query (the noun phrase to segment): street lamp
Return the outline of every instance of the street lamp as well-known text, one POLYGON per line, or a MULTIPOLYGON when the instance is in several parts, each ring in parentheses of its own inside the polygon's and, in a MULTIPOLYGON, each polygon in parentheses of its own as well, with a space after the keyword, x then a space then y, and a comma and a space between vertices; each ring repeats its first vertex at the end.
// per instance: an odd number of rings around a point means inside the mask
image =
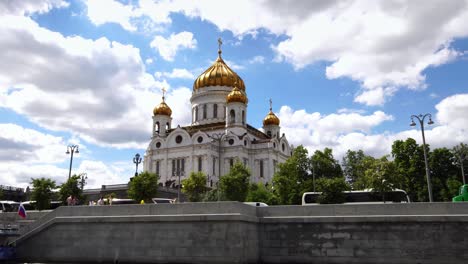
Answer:
POLYGON ((178 179, 178 188, 177 193, 178 195, 177 202, 180 203, 180 192, 181 180, 181 176, 185 175, 184 174, 184 171, 178 170, 177 169, 178 179))
POLYGON ((80 181, 81 192, 82 191, 83 191, 85 183, 86 183, 87 177, 87 173, 83 173, 79 176, 81 176, 80 181))
POLYGON ((207 136, 216 141, 218 142, 218 174, 217 191, 218 201, 220 201, 220 197, 219 184, 221 176, 221 143, 223 139, 227 136, 227 134, 223 132, 219 133, 214 133, 207 136))
POLYGON ((69 175, 68 179, 70 179, 71 175, 72 164, 73 158, 73 154, 76 153, 78 154, 79 152, 79 146, 77 145, 68 145, 67 148, 66 154, 71 154, 70 161, 69 171, 69 175))
POLYGON ((138 176, 138 165, 142 162, 142 158, 141 158, 139 153, 137 153, 133 159, 133 161, 136 165, 135 177, 136 176, 138 176))
POLYGON ((430 125, 434 124, 434 123, 431 118, 431 114, 427 113, 423 115, 422 114, 416 115, 412 115, 411 118, 411 122, 410 126, 416 126, 416 122, 415 124, 414 119, 415 118, 419 121, 421 128, 423 143, 423 147, 425 166, 426 172, 427 182, 429 197, 429 201, 433 203, 432 189, 430 175, 427 157, 426 148, 425 138, 424 129, 424 119, 428 116, 429 120, 427 124, 430 125))

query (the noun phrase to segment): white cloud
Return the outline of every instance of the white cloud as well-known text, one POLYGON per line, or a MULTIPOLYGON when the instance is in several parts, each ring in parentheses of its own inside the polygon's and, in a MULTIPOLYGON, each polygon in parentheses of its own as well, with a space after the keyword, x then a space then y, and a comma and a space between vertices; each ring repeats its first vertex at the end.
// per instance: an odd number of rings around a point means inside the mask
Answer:
POLYGON ((54 8, 64 8, 69 6, 68 2, 61 0, 24 0, 20 1, 12 0, 4 0, 0 2, 0 14, 23 15, 31 15, 35 13, 43 14, 48 12, 54 8))
POLYGON ((247 62, 250 64, 263 64, 265 60, 266 59, 262 56, 261 56, 257 55, 259 56, 255 56, 247 62))
POLYGON ((145 60, 145 63, 148 64, 148 65, 153 63, 153 59, 149 58, 145 60))
POLYGON ((271 45, 278 59, 286 61, 298 69, 320 61, 325 61, 330 63, 326 70, 326 76, 331 79, 342 78, 349 78, 361 83, 363 90, 356 94, 355 102, 371 105, 381 105, 399 89, 403 88, 414 89, 426 89, 424 70, 452 61, 463 54, 450 46, 454 39, 468 37, 468 28, 465 23, 468 19, 467 0, 451 1, 373 1, 250 1, 246 0, 232 1, 190 1, 162 1, 158 2, 140 1, 133 6, 141 17, 145 16, 157 23, 170 23, 170 13, 181 13, 189 17, 208 21, 216 25, 220 31, 229 30, 240 39, 247 34, 255 36, 261 28, 278 36, 283 35, 287 38, 271 45))
POLYGON ((133 7, 129 5, 125 5, 117 1, 109 0, 85 0, 87 7, 87 14, 92 23, 96 25, 101 25, 105 23, 116 23, 120 24, 123 28, 129 31, 134 31, 138 28, 132 24, 130 20, 135 16, 133 7))
MULTIPOLYGON (((26 17, 4 15, 0 17, 0 50, 9 50, 0 54, 0 107, 8 108, 26 117, 32 122, 52 131, 66 131, 88 142, 104 146, 145 148, 151 132, 151 122, 152 110, 160 100, 160 90, 152 88, 164 86, 170 88, 167 82, 157 82, 150 74, 146 73, 139 49, 103 38, 92 40, 77 36, 67 37, 41 27, 37 23, 26 17)), ((174 101, 173 108, 185 108, 185 103, 174 101)), ((174 119, 174 123, 186 121, 174 119)), ((189 106, 185 111, 191 112, 189 106)), ((182 99, 189 101, 187 97, 182 99)))
POLYGON ((195 78, 194 74, 186 69, 175 68, 171 71, 173 72, 155 72, 155 77, 157 77, 159 79, 163 77, 171 78, 188 79, 195 79, 195 78))
POLYGON ((441 124, 447 126, 453 127, 454 129, 458 129, 468 134, 468 94, 458 94, 445 98, 434 107, 437 109, 436 120, 441 124))
POLYGON ((175 56, 179 50, 183 48, 192 49, 196 49, 197 41, 193 37, 193 33, 185 31, 177 34, 171 34, 169 38, 165 38, 161 36, 156 36, 150 44, 151 47, 157 49, 162 58, 168 61, 173 61, 175 56))
MULTIPOLYGON (((404 140, 409 137, 414 138, 418 143, 422 144, 421 132, 419 127, 398 132, 381 132, 377 133, 373 130, 386 121, 402 122, 406 124, 409 120, 396 120, 391 116, 379 111, 369 115, 353 112, 343 111, 339 114, 322 115, 318 112, 308 113, 304 110, 294 110, 287 106, 283 106, 278 114, 281 121, 282 132, 286 133, 288 140, 296 146, 300 144, 305 145, 311 154, 316 150, 322 150, 326 147, 333 148, 335 158, 341 159, 348 149, 355 150, 361 149, 368 154, 378 157, 391 153, 391 145, 396 140, 404 140)), ((447 147, 449 148, 462 142, 468 142, 468 94, 458 94, 444 99, 435 107, 438 111, 435 115, 437 119, 434 125, 425 127, 426 142, 433 148, 447 147)))

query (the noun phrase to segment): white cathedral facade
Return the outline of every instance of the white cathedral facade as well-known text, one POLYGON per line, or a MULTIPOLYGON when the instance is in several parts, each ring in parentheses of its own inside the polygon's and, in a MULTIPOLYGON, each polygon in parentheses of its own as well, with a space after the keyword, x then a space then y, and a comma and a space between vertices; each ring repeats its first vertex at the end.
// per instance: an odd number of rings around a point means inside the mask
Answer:
POLYGON ((221 57, 221 51, 219 48, 217 61, 195 80, 191 97, 192 121, 190 126, 172 128, 171 108, 165 103, 164 94, 161 103, 154 108, 152 137, 144 157, 144 171, 153 172, 159 174, 159 185, 176 186, 183 179, 189 177, 190 173, 200 171, 207 175, 207 186, 212 187, 217 185, 219 178, 228 173, 232 165, 237 161, 241 162, 251 170, 251 182, 270 183, 278 163, 284 162, 291 154, 291 148, 285 136, 280 130, 280 120, 272 111, 270 100, 270 110, 263 121, 263 132, 246 123, 248 99, 244 82, 235 72, 228 67, 221 57))

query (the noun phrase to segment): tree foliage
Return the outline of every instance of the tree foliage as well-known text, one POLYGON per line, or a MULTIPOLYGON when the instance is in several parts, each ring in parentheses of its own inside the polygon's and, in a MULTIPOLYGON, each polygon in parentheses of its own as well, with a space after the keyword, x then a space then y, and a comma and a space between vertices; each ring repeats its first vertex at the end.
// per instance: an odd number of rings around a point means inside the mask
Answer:
POLYGON ((322 177, 329 178, 342 177, 343 173, 342 169, 339 163, 333 156, 332 149, 328 148, 325 148, 324 151, 316 150, 311 158, 312 168, 313 173, 317 176, 314 178, 324 178, 322 177))
POLYGON ((198 202, 202 201, 204 196, 208 189, 207 189, 206 185, 207 179, 206 175, 202 172, 192 172, 189 177, 189 178, 183 180, 182 183, 183 189, 182 187, 182 192, 187 196, 189 201, 194 202, 198 202))
POLYGON ((333 178, 321 178, 317 180, 317 190, 323 193, 317 198, 318 203, 323 204, 337 204, 345 202, 345 196, 344 191, 350 190, 349 184, 345 181, 344 177, 337 177, 333 178))
POLYGON ((301 200, 303 192, 312 190, 312 179, 310 167, 310 162, 307 149, 300 145, 293 150, 293 154, 285 162, 278 165, 278 169, 273 177, 274 190, 280 204, 301 204, 301 200))
POLYGON ((419 146, 414 139, 409 138, 404 141, 400 140, 395 141, 392 146, 392 154, 398 175, 402 179, 395 187, 405 190, 413 201, 428 201, 428 196, 427 183, 425 173, 424 155, 422 146, 419 146))
POLYGON ((231 168, 228 174, 221 177, 220 182, 220 189, 225 196, 226 200, 244 202, 246 198, 248 192, 250 173, 249 169, 247 168, 241 163, 237 160, 231 168))
POLYGON ((452 148, 452 152, 454 156, 454 158, 455 164, 459 166, 461 171, 461 178, 463 183, 466 183, 467 181, 465 174, 465 164, 467 163, 468 157, 468 145, 463 143, 460 143, 460 144, 452 148))
POLYGON ((70 195, 74 196, 79 201, 82 203, 84 198, 82 194, 81 181, 82 174, 78 175, 75 174, 70 177, 66 182, 61 185, 60 186, 59 195, 59 199, 65 204, 67 199, 70 195))
POLYGON ((249 191, 246 200, 248 202, 261 202, 265 203, 269 205, 274 205, 278 204, 277 198, 276 197, 272 191, 271 188, 269 188, 262 183, 251 183, 249 187, 249 191))
POLYGON ((155 173, 151 173, 146 171, 141 173, 133 178, 129 183, 128 196, 135 201, 139 201, 143 200, 148 203, 151 202, 151 198, 156 197, 158 186, 158 177, 155 173))
POLYGON ((363 177, 366 169, 365 164, 365 160, 373 157, 365 155, 363 151, 361 150, 356 151, 348 150, 343 158, 342 162, 343 166, 343 172, 346 178, 352 186, 359 178, 363 177))
POLYGON ((449 149, 445 148, 437 148, 432 151, 429 155, 429 166, 431 175, 431 179, 433 194, 434 201, 452 201, 451 193, 456 192, 461 184, 454 190, 451 190, 452 186, 449 186, 450 178, 453 184, 453 179, 460 179, 460 177, 457 177, 458 171, 457 166, 453 163, 454 157, 453 153, 449 149))
POLYGON ((53 196, 53 191, 56 187, 56 182, 51 179, 44 178, 40 178, 36 179, 32 178, 31 181, 33 188, 31 196, 31 199, 36 201, 36 205, 35 206, 37 210, 42 210, 49 209, 50 207, 50 203, 53 196))

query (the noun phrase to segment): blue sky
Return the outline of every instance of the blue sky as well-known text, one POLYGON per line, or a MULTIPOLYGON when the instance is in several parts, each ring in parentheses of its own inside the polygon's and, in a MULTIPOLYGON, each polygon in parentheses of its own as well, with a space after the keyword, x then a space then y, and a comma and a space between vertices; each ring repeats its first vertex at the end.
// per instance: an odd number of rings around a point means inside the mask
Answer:
POLYGON ((135 169, 132 159, 136 152, 143 154, 149 141, 152 110, 160 101, 162 87, 168 89, 167 101, 173 112, 173 125, 188 125, 190 121, 190 98, 193 82, 216 58, 219 36, 223 39, 223 58, 244 80, 248 97, 248 123, 259 129, 268 110, 268 99, 272 98, 274 111, 280 119, 282 130, 293 145, 303 144, 310 151, 331 147, 339 160, 348 149, 362 149, 370 155, 379 156, 389 154, 393 140, 412 137, 421 142, 420 130, 408 126, 411 114, 432 113, 435 124, 426 129, 427 142, 433 147, 451 147, 461 142, 468 143, 468 27, 468 1, 334 1, 199 1, 29 0, 0 2, 0 46, 2 50, 0 72, 0 184, 26 187, 32 177, 51 177, 60 184, 68 177, 69 156, 65 154, 67 144, 80 145, 80 154, 74 157, 73 173, 88 173, 89 187, 128 181, 135 169))

